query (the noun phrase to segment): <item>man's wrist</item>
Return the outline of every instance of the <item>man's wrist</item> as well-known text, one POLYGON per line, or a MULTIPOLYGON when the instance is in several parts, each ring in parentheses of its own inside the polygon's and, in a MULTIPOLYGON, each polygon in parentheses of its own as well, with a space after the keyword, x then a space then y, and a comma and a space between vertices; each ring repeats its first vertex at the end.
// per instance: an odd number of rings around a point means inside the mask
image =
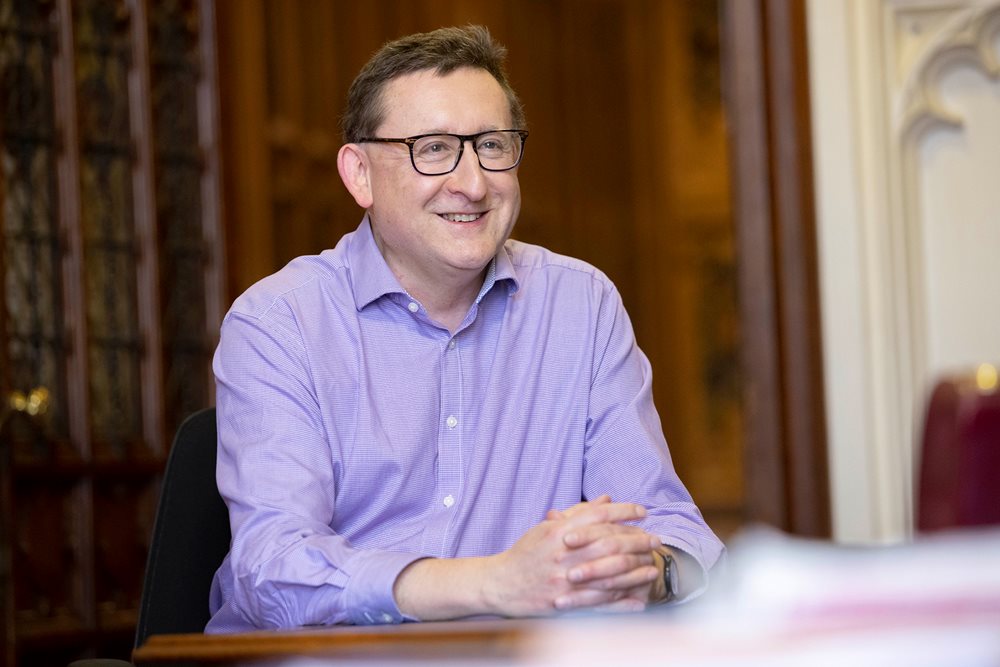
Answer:
POLYGON ((662 602, 670 602, 676 598, 679 585, 676 562, 672 554, 667 551, 661 553, 663 558, 662 579, 665 592, 662 602))
POLYGON ((662 549, 654 549, 652 553, 654 561, 654 565, 660 574, 657 578, 653 580, 649 595, 649 604, 661 604, 667 602, 670 594, 670 590, 662 574, 667 563, 666 562, 667 555, 662 549))
POLYGON ((680 584, 676 559, 672 551, 665 545, 653 551, 654 563, 661 574, 654 582, 649 601, 654 604, 663 604, 677 599, 680 584))

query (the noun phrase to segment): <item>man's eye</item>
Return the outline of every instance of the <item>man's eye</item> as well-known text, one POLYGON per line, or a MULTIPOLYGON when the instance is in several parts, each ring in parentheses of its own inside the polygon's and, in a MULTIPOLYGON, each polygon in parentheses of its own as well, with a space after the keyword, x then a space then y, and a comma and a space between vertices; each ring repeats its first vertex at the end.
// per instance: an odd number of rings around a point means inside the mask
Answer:
POLYGON ((510 150, 510 142, 505 137, 497 135, 482 137, 479 142, 477 150, 490 154, 496 154, 505 153, 510 150))
POLYGON ((417 156, 422 159, 434 159, 447 156, 454 152, 454 147, 445 141, 433 140, 420 144, 415 147, 417 156))

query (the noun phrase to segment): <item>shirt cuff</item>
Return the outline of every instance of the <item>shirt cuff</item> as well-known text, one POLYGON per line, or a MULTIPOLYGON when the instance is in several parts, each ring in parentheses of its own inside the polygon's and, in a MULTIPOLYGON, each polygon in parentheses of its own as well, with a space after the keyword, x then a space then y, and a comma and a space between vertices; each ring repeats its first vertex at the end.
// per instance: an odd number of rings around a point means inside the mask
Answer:
POLYGON ((682 544, 678 540, 661 537, 661 544, 675 551, 681 552, 692 559, 701 568, 702 574, 702 584, 696 589, 683 596, 679 596, 670 600, 669 604, 677 604, 687 602, 695 599, 704 594, 708 587, 709 583, 709 573, 701 559, 696 556, 694 550, 691 546, 682 544))
POLYGON ((360 552, 346 563, 343 569, 351 574, 344 590, 346 612, 351 624, 362 625, 395 624, 416 619, 406 616, 399 610, 393 594, 394 583, 403 569, 413 562, 425 557, 417 554, 378 551, 373 552, 360 552))

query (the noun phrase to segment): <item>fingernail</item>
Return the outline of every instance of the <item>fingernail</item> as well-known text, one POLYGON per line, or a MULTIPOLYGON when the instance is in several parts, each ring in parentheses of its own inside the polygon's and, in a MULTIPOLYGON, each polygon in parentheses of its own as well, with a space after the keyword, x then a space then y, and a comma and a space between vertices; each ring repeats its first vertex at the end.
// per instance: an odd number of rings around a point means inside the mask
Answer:
POLYGON ((554 602, 554 606, 558 609, 564 609, 570 606, 570 602, 569 598, 564 596, 559 596, 561 597, 556 598, 554 602))
POLYGON ((563 539, 564 543, 569 546, 579 538, 575 532, 570 532, 565 535, 563 539))
POLYGON ((641 518, 646 516, 647 512, 644 506, 637 506, 636 508, 636 512, 637 516, 641 518))
POLYGON ((583 577, 583 572, 577 569, 571 569, 568 573, 568 579, 573 582, 579 582, 583 577))

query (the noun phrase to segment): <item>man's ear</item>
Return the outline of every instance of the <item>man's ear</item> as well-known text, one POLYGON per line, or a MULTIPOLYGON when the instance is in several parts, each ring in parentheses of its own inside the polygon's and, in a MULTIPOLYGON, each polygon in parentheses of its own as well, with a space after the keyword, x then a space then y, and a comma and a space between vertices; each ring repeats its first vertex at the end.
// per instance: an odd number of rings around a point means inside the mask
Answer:
POLYGON ((372 186, 370 176, 368 156, 359 145, 350 143, 342 146, 338 153, 337 165, 341 179, 356 202, 361 208, 368 209, 373 202, 372 186))

